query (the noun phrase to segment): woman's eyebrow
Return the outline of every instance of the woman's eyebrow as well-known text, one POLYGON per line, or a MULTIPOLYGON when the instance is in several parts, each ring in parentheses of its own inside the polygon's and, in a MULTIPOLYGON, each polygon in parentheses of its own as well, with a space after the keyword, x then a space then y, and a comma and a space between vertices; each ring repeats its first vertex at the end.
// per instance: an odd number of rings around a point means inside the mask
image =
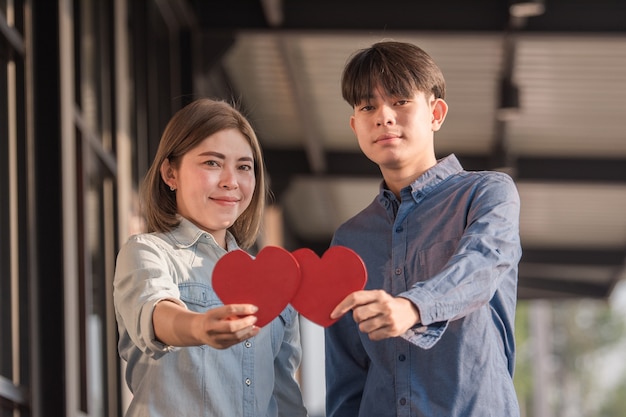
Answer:
MULTIPOLYGON (((199 156, 212 156, 221 159, 226 159, 225 155, 219 152, 213 151, 207 151, 199 153, 199 156)), ((240 161, 245 161, 254 162, 254 158, 250 156, 243 156, 237 159, 240 161)))
POLYGON ((221 159, 225 159, 227 157, 223 154, 218 152, 212 151, 207 151, 199 153, 198 156, 213 156, 221 159))

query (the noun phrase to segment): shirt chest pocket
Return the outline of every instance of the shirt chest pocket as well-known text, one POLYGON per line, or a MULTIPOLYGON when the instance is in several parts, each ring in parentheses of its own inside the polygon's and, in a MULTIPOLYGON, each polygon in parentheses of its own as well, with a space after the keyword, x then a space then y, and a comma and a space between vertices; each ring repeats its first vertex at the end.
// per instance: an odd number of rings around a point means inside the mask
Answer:
POLYGON ((223 305, 221 301, 217 295, 210 286, 202 283, 194 282, 186 282, 179 285, 180 298, 187 306, 190 311, 199 312, 204 312, 211 308, 223 305))
POLYGON ((448 261, 453 256, 458 245, 458 240, 450 240, 442 242, 436 243, 427 249, 417 253, 416 275, 418 278, 413 282, 409 283, 410 286, 417 282, 424 281, 429 279, 441 271, 448 261))

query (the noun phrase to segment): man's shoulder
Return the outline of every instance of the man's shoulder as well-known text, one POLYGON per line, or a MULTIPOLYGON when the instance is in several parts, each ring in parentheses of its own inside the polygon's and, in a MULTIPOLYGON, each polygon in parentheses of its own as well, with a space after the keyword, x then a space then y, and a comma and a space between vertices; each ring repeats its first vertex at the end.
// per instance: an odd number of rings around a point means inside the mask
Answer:
POLYGON ((464 170, 459 173, 460 176, 477 180, 494 181, 498 181, 510 183, 514 181, 512 177, 509 173, 503 171, 489 170, 480 170, 470 171, 464 170))
POLYGON ((516 185, 512 176, 505 172, 489 170, 485 170, 481 171, 463 171, 454 177, 460 182, 459 186, 464 183, 468 186, 472 187, 485 188, 506 189, 510 191, 516 190, 516 185))

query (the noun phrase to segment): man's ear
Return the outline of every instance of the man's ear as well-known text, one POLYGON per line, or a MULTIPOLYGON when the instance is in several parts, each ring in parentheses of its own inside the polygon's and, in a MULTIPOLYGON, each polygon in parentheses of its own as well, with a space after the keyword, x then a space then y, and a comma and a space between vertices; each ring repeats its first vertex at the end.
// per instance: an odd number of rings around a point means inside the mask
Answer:
POLYGON ((432 131, 438 131, 441 127, 444 121, 448 111, 448 106, 446 102, 442 99, 438 98, 433 101, 432 108, 432 131))
POLYGON ((160 167, 160 171, 161 177, 165 183, 169 186, 172 191, 177 189, 177 185, 175 172, 167 157, 162 163, 160 167))

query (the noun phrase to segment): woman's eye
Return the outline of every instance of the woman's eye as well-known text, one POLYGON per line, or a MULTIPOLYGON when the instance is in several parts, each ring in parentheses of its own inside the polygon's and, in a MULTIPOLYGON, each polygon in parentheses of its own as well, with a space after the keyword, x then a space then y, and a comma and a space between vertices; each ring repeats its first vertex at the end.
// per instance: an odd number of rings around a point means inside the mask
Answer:
POLYGON ((213 160, 209 160, 205 161, 205 164, 209 166, 219 166, 219 163, 217 161, 213 160))
POLYGON ((249 171, 253 170, 253 166, 252 165, 244 164, 246 165, 242 165, 241 164, 240 169, 244 171, 249 171))
POLYGON ((397 103, 399 105, 404 105, 408 103, 410 101, 408 100, 402 99, 404 100, 398 100, 397 103))

